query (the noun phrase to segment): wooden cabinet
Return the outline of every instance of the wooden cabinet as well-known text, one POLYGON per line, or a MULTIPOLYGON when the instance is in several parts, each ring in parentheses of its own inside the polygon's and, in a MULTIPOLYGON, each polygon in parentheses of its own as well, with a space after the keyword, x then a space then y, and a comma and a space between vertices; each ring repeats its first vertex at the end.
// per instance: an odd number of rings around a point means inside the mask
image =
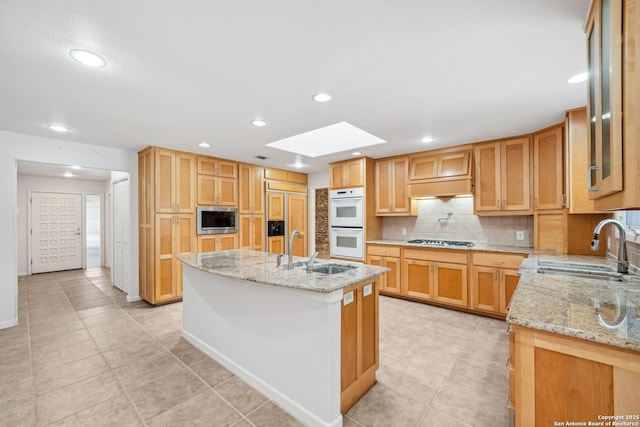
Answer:
POLYGON ((535 133, 533 138, 534 168, 534 208, 538 210, 545 209, 562 209, 565 205, 564 178, 564 165, 563 156, 564 152, 563 135, 563 125, 557 125, 535 133))
POLYGON ((193 213, 195 209, 195 156, 191 154, 156 148, 154 149, 155 159, 155 181, 154 185, 155 191, 155 211, 159 213, 170 213, 174 212, 187 213, 193 213))
POLYGON ((236 162, 224 159, 205 156, 198 156, 198 175, 205 175, 218 176, 232 178, 237 178, 237 174, 238 166, 236 162))
POLYGON ((472 194, 472 169, 471 165, 472 149, 470 145, 456 147, 411 154, 409 158, 409 167, 408 196, 414 198, 437 196, 449 196, 461 194, 472 194))
POLYGON ((400 247, 384 245, 367 245, 367 257, 366 264, 389 268, 392 271, 384 275, 379 278, 380 292, 387 294, 400 294, 401 288, 401 268, 400 257, 401 251, 400 247))
POLYGON ((234 233, 232 234, 204 235, 197 236, 197 252, 212 252, 225 250, 238 249, 238 235, 234 233))
MULTIPOLYGON (((560 420, 564 420, 597 423, 602 421, 601 416, 606 414, 637 417, 640 399, 640 353, 569 337, 513 325, 511 329, 510 350, 510 399, 515 411, 515 425, 519 427, 555 425, 560 420)), ((626 419, 617 421, 638 423, 638 418, 626 419)))
POLYGON ((640 42, 640 17, 638 0, 628 0, 623 2, 595 0, 591 5, 591 10, 586 28, 590 71, 588 112, 589 122, 590 157, 592 166, 590 196, 595 199, 594 206, 596 210, 619 210, 640 208, 640 146, 640 127, 637 122, 640 115, 640 42))
POLYGON ((409 249, 405 248, 402 260, 402 272, 401 293, 414 298, 430 300, 450 305, 467 307, 467 271, 468 257, 466 252, 433 250, 429 249, 409 249))
POLYGON ((263 183, 264 169, 261 167, 248 164, 239 164, 239 183, 238 210, 239 214, 249 214, 260 215, 264 213, 264 185, 263 183))
POLYGON ((525 255, 487 252, 472 253, 472 266, 470 291, 471 297, 471 308, 498 314, 506 314, 512 296, 519 281, 518 271, 525 255))
POLYGON ((408 193, 408 170, 409 160, 407 156, 401 157, 387 158, 376 161, 376 168, 375 173, 376 181, 375 191, 376 215, 381 216, 417 215, 417 203, 409 198, 408 193))
POLYGON ((266 168, 264 171, 264 175, 265 179, 286 182, 306 185, 308 182, 308 176, 303 173, 283 170, 270 168, 266 168))
POLYGON ((138 156, 139 232, 139 290, 141 298, 152 304, 164 303, 179 300, 182 295, 182 284, 181 263, 174 258, 179 253, 196 251, 195 199, 196 189, 196 164, 194 155, 156 147, 148 147, 140 152, 138 156))
POLYGON ((265 228, 264 230, 265 223, 264 216, 260 215, 248 215, 244 214, 239 216, 239 248, 260 251, 264 251, 265 228))
POLYGON ((369 281, 360 283, 344 289, 341 318, 341 354, 340 359, 341 374, 340 378, 341 402, 341 412, 345 413, 363 395, 376 383, 375 373, 379 366, 378 311, 378 281, 369 281))
POLYGON ((531 214, 531 173, 530 138, 528 136, 502 141, 486 143, 479 143, 474 146, 475 172, 475 180, 474 211, 477 215, 518 214, 531 214))
POLYGON ((297 230, 302 234, 303 238, 294 238, 292 248, 288 248, 294 256, 307 256, 307 196, 305 195, 287 194, 287 228, 289 234, 296 230, 297 230))
POLYGON ((197 196, 198 205, 211 205, 231 207, 236 207, 238 204, 237 178, 218 177, 209 175, 198 175, 198 198, 197 196))
POLYGON ((267 252, 271 253, 280 254, 285 254, 285 236, 273 236, 267 238, 267 252))
MULTIPOLYGON (((593 237, 593 230, 600 221, 609 217, 609 214, 568 214, 567 208, 560 210, 536 210, 534 217, 534 248, 539 250, 578 255, 606 256, 606 244, 602 244, 597 252, 590 251, 590 244, 593 237)), ((603 242, 607 242, 606 235, 608 230, 604 229, 599 239, 603 242)))
POLYGON ((330 164, 330 189, 357 187, 362 187, 365 183, 365 159, 362 158, 351 160, 338 162, 330 164))

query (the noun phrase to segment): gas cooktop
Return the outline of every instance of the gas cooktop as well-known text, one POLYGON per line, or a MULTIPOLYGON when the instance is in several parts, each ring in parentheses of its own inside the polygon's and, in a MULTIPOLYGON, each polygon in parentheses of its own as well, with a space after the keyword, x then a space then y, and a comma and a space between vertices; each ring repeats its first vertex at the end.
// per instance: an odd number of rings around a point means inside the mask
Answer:
POLYGON ((410 244, 415 244, 428 246, 457 247, 465 247, 467 248, 475 246, 473 242, 465 241, 454 241, 444 240, 422 239, 413 239, 406 242, 410 244))

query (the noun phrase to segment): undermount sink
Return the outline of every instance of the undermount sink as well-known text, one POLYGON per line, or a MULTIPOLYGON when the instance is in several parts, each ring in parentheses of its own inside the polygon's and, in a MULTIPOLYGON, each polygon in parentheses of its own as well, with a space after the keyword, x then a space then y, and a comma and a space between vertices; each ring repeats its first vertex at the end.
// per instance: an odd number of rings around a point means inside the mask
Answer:
POLYGON ((337 274, 349 271, 357 267, 353 266, 346 265, 330 264, 319 264, 313 267, 313 272, 324 274, 337 274))
POLYGON ((554 275, 558 275, 579 278, 601 280, 611 281, 618 282, 623 282, 624 280, 623 276, 620 274, 612 272, 602 271, 580 272, 576 270, 572 271, 551 269, 538 268, 537 273, 541 274, 554 275))
POLYGON ((595 264, 579 263, 573 262, 557 261, 553 261, 539 260, 538 263, 538 269, 545 269, 564 270, 568 269, 571 270, 575 270, 599 272, 609 272, 613 273, 613 269, 607 266, 595 264))

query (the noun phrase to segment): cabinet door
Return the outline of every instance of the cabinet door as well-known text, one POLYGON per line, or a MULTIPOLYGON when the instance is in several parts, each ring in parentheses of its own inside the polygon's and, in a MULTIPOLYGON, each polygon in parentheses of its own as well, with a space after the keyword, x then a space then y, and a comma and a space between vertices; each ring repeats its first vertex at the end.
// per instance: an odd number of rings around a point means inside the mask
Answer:
POLYGON ((434 288, 433 299, 436 301, 454 305, 467 307, 467 266, 464 265, 438 262, 440 263, 435 263, 434 273, 434 288))
POLYGON ((285 220, 284 198, 284 194, 280 193, 268 193, 267 196, 268 201, 268 205, 267 220, 285 220))
POLYGON ((231 234, 225 234, 219 235, 216 244, 216 250, 220 251, 223 250, 230 250, 238 248, 238 235, 235 233, 231 234))
POLYGON ((408 195, 408 175, 409 161, 407 157, 401 158, 393 159, 391 163, 392 176, 393 178, 391 182, 390 190, 392 197, 392 208, 395 213, 409 213, 410 209, 410 203, 408 195))
POLYGON ((237 178, 237 163, 235 162, 222 159, 217 159, 217 165, 216 173, 218 176, 232 178, 237 178))
MULTIPOLYGON (((373 255, 367 255, 366 262, 367 264, 380 267, 385 267, 385 257, 381 256, 373 255)), ((386 285, 388 274, 386 275, 380 276, 379 281, 380 291, 386 291, 386 285)))
POLYGON ((175 158, 175 212, 186 213, 192 213, 195 211, 196 199, 196 184, 195 161, 195 156, 184 153, 176 153, 175 158))
POLYGON ((174 262, 176 235, 177 230, 176 225, 176 215, 170 214, 156 214, 155 253, 155 277, 156 278, 153 302, 161 302, 172 299, 177 297, 177 291, 176 270, 174 262))
POLYGON ((502 210, 510 210, 525 211, 531 209, 530 170, 530 145, 528 137, 502 141, 501 166, 502 173, 501 176, 502 181, 501 192, 501 206, 502 210))
POLYGON ((400 258, 390 257, 386 257, 384 266, 392 270, 386 274, 385 281, 385 291, 396 294, 400 294, 401 286, 401 269, 400 258))
POLYGON ((392 212, 392 201, 393 195, 390 193, 393 186, 393 177, 391 160, 384 160, 376 161, 375 199, 376 207, 376 214, 379 215, 392 212))
POLYGON ((287 228, 289 234, 296 230, 297 230, 302 234, 302 238, 300 239, 296 237, 293 241, 293 247, 289 249, 294 256, 307 256, 307 234, 306 230, 307 226, 307 197, 297 195, 289 194, 287 199, 288 203, 287 212, 287 228))
POLYGON ((347 187, 360 187, 364 186, 364 159, 354 160, 345 162, 345 178, 347 187))
POLYGON ((335 188, 342 188, 346 186, 345 179, 345 163, 338 163, 330 165, 330 188, 334 189, 335 188))
POLYGON ((498 313, 499 311, 499 296, 498 273, 498 269, 474 265, 472 268, 471 283, 471 308, 498 313))
POLYGON ((175 188, 174 184, 175 180, 175 152, 168 150, 156 149, 155 154, 155 211, 161 213, 170 213, 175 211, 175 188))
POLYGON ((235 207, 238 205, 237 190, 237 179, 235 178, 218 177, 216 180, 216 188, 217 198, 218 202, 215 204, 222 206, 235 207))
POLYGON ((500 142, 488 144, 482 144, 474 146, 475 172, 475 193, 474 198, 476 212, 499 210, 501 206, 500 199, 500 142))
POLYGON ((264 217, 251 215, 240 215, 239 240, 239 248, 252 250, 263 251, 264 249, 264 217))
POLYGON ((437 177, 446 177, 463 176, 469 174, 469 160, 470 152, 468 151, 457 153, 453 153, 439 156, 437 166, 437 177))
POLYGON ((520 277, 517 270, 502 269, 500 272, 500 313, 507 314, 507 307, 509 306, 513 293, 517 287, 520 277))
POLYGON ((200 174, 209 175, 213 176, 216 175, 217 167, 217 159, 212 157, 202 156, 198 156, 197 161, 197 172, 200 176, 200 174))
POLYGON ((429 261, 409 259, 404 259, 402 264, 403 266, 402 276, 403 284, 403 294, 417 298, 430 300, 433 299, 433 291, 434 287, 433 282, 433 263, 429 261))
POLYGON ((562 126, 557 126, 534 135, 534 208, 539 209, 561 209, 564 204, 563 137, 563 131, 562 126))
POLYGON ((264 203, 263 174, 263 168, 245 164, 239 164, 239 190, 238 205, 240 214, 261 214, 264 210, 264 203))
POLYGON ((174 257, 176 255, 182 253, 190 253, 196 251, 195 218, 195 214, 181 214, 176 215, 175 226, 174 254, 173 258, 176 293, 177 298, 182 296, 182 263, 174 257))
POLYGON ((418 180, 434 178, 437 176, 438 159, 438 155, 423 155, 425 156, 413 157, 411 158, 410 173, 409 179, 414 180, 418 180))
POLYGON ((267 238, 267 246, 268 246, 267 250, 269 253, 280 254, 285 254, 285 236, 274 236, 267 238))
POLYGON ((265 227, 265 223, 264 216, 258 216, 253 216, 252 226, 251 241, 251 245, 253 250, 260 251, 264 251, 265 227))
POLYGON ((198 185, 197 196, 197 205, 216 205, 218 195, 216 190, 217 178, 213 176, 207 175, 201 175, 199 174, 197 178, 198 185))

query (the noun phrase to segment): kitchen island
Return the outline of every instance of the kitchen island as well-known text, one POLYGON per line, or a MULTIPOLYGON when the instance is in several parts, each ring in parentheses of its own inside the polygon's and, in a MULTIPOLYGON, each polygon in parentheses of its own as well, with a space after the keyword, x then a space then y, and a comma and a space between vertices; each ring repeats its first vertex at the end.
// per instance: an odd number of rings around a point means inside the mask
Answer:
MULTIPOLYGON (((277 266, 277 255, 247 250, 232 250, 216 252, 177 255, 183 266, 183 337, 255 388, 305 424, 315 426, 342 426, 342 414, 357 401, 375 382, 375 373, 378 367, 378 278, 390 270, 363 264, 330 262, 351 268, 337 274, 307 272, 303 265, 288 270, 277 266)), ((293 257, 296 264, 301 264, 302 258, 293 257)))

